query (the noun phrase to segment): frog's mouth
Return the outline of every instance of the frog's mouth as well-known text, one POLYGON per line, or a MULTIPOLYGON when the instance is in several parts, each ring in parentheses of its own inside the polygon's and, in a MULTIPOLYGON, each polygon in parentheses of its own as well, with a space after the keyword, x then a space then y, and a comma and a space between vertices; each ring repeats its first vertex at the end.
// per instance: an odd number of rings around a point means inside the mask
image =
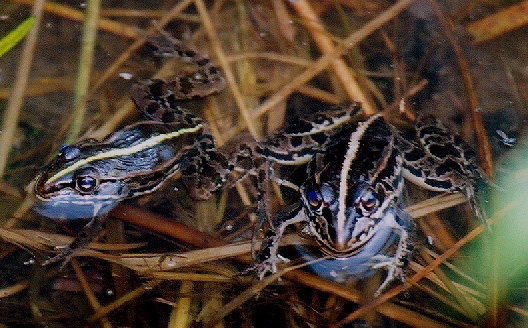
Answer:
POLYGON ((37 193, 37 200, 33 208, 38 214, 51 218, 64 219, 78 219, 91 218, 103 215, 109 212, 123 200, 128 195, 128 190, 121 181, 114 181, 112 182, 102 183, 95 194, 80 194, 73 189, 68 187, 61 188, 56 190, 51 194, 41 194, 37 193))

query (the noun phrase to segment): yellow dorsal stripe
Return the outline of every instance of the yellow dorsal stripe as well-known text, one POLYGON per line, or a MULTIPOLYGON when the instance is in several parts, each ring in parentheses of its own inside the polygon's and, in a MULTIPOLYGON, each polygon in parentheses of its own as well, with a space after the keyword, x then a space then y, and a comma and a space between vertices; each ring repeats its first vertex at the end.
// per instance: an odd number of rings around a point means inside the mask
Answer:
POLYGON ((203 124, 199 124, 193 127, 181 129, 170 133, 162 134, 151 137, 131 147, 125 148, 118 148, 109 150, 78 161, 58 172, 47 180, 45 184, 51 183, 71 172, 72 172, 84 165, 99 160, 115 157, 124 156, 136 153, 148 148, 156 145, 166 140, 178 137, 185 134, 194 133, 203 128, 203 124))

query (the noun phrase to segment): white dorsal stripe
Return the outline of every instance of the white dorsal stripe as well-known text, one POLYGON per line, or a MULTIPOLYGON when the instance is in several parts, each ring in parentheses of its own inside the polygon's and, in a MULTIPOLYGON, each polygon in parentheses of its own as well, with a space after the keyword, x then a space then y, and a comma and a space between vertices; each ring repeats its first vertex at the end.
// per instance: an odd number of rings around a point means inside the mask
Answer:
POLYGON ((178 137, 185 134, 194 133, 203 128, 203 124, 199 124, 190 128, 185 128, 165 134, 160 134, 149 138, 131 147, 123 148, 117 148, 91 156, 87 158, 78 161, 58 172, 47 180, 45 184, 51 183, 62 177, 91 162, 108 158, 124 156, 130 155, 156 145, 166 140, 178 137))
POLYGON ((345 234, 343 233, 346 220, 346 202, 348 187, 348 183, 349 171, 352 163, 355 158, 360 145, 359 146, 359 141, 363 136, 368 127, 377 119, 383 115, 381 114, 375 114, 365 121, 360 123, 355 131, 351 135, 349 141, 347 150, 340 174, 339 189, 339 207, 337 217, 337 241, 338 245, 344 245, 344 239, 345 234))

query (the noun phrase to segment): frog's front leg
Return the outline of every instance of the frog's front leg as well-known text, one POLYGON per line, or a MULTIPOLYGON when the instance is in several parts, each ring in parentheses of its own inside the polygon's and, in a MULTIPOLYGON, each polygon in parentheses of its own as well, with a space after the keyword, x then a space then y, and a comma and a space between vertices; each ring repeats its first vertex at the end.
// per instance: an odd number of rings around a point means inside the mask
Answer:
POLYGON ((280 240, 287 226, 305 221, 307 217, 301 202, 300 200, 295 203, 282 209, 271 222, 271 225, 265 236, 255 260, 252 269, 256 271, 257 274, 260 280, 268 273, 273 273, 277 271, 277 263, 288 261, 277 253, 280 242, 280 240))
POLYGON ((393 280, 398 279, 404 282, 406 276, 405 271, 409 263, 413 248, 413 242, 412 244, 414 226, 412 218, 400 208, 394 207, 387 211, 383 220, 386 227, 391 229, 398 235, 399 241, 394 256, 382 255, 374 256, 372 259, 374 262, 372 269, 387 268, 387 275, 384 281, 376 291, 374 296, 377 296, 383 292, 393 280))
POLYGON ((103 223, 106 216, 96 216, 89 221, 82 229, 75 238, 72 243, 64 248, 56 255, 45 260, 41 265, 48 265, 56 263, 61 262, 60 270, 62 270, 75 254, 76 252, 85 248, 95 237, 100 231, 101 233, 103 223))

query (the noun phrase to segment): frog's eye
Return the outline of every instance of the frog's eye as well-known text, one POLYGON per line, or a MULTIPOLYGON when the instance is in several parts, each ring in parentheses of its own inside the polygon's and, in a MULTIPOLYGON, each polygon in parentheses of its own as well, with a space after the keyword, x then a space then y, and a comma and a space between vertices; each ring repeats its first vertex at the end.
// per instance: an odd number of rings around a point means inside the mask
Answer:
POLYGON ((73 160, 79 156, 80 154, 80 149, 76 147, 72 146, 61 146, 60 150, 59 151, 59 157, 62 162, 67 162, 73 160))
POLYGON ((89 168, 78 171, 75 175, 75 186, 78 191, 82 193, 87 193, 92 192, 98 188, 99 182, 99 176, 96 170, 92 168, 89 168))
POLYGON ((310 206, 315 208, 319 207, 322 203, 322 198, 319 192, 314 189, 310 189, 306 194, 306 198, 310 206))
POLYGON ((360 201, 363 208, 364 209, 368 211, 373 211, 373 209, 377 206, 378 202, 378 200, 377 196, 374 192, 370 191, 368 192, 362 196, 360 201))

